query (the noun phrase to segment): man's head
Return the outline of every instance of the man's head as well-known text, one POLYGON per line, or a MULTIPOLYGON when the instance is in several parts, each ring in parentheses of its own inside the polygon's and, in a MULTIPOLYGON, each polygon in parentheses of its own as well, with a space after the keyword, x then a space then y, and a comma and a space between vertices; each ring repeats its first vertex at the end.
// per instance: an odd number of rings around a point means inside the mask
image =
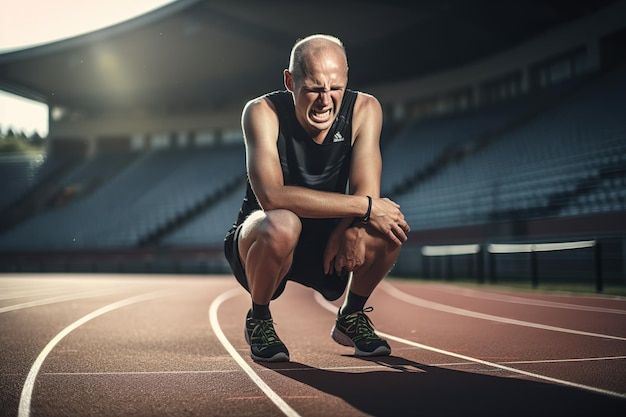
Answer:
POLYGON ((345 50, 340 40, 334 37, 326 35, 312 35, 297 42, 292 49, 290 59, 289 68, 284 71, 285 83, 286 88, 293 93, 297 119, 310 135, 315 138, 318 134, 330 128, 339 110, 347 84, 348 68, 345 50))

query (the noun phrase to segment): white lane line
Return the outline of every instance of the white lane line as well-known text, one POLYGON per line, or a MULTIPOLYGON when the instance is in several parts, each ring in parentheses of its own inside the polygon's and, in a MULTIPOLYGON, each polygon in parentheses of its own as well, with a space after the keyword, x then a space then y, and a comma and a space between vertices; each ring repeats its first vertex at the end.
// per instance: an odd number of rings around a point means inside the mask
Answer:
POLYGON ((502 323, 539 329, 559 332, 607 339, 626 341, 626 337, 622 337, 596 333, 581 331, 536 323, 513 319, 506 318, 454 307, 422 299, 405 293, 397 289, 388 283, 384 282, 379 287, 391 296, 402 301, 418 306, 448 313, 454 314, 502 323))
POLYGON ((544 360, 540 360, 518 361, 508 361, 502 363, 511 364, 533 364, 556 363, 561 363, 584 362, 600 361, 615 360, 621 360, 626 359, 626 356, 610 356, 608 357, 601 357, 579 358, 562 359, 544 360))
MULTIPOLYGON (((92 375, 105 376, 109 375, 114 376, 150 375, 155 374, 175 375, 200 374, 241 373, 239 369, 233 370, 212 370, 190 371, 137 371, 115 372, 56 372, 44 373, 44 375, 65 376, 88 376, 92 375)), ((277 371, 285 372, 290 371, 313 371, 322 369, 323 370, 352 370, 375 369, 384 369, 389 367, 375 364, 371 366, 355 366, 335 367, 313 368, 279 368, 265 369, 260 372, 265 373, 274 373, 277 371)))
POLYGON ((55 296, 62 295, 64 291, 57 289, 51 289, 49 288, 33 290, 35 289, 23 290, 13 290, 0 287, 0 301, 8 300, 20 298, 34 297, 45 296, 55 296))
MULTIPOLYGON (((131 371, 109 372, 46 372, 42 375, 61 376, 130 376, 153 375, 191 375, 214 374, 222 374, 239 373, 241 370, 207 370, 179 371, 173 370, 171 371, 131 371)), ((328 371, 336 371, 341 370, 352 371, 382 369, 389 369, 389 366, 379 365, 372 365, 370 366, 347 366, 312 368, 274 368, 260 371, 274 373, 278 371, 282 372, 327 370, 328 371)), ((612 356, 608 357, 575 358, 567 359, 541 360, 515 361, 511 361, 499 362, 502 364, 535 364, 558 363, 587 362, 613 360, 625 360, 626 356, 612 356)), ((465 366, 473 364, 473 362, 452 362, 425 364, 427 366, 465 366)), ((417 350, 414 347, 404 349, 408 349, 417 350)))
POLYGON ((49 354, 60 341, 74 330, 91 320, 97 317, 122 307, 147 300, 164 296, 172 291, 162 290, 132 297, 110 304, 92 312, 81 318, 65 328, 52 339, 44 348, 40 353, 31 367, 26 379, 21 395, 18 410, 18 417, 28 417, 30 414, 32 395, 36 378, 43 363, 49 354))
POLYGON ((215 334, 224 347, 242 369, 249 377, 263 392, 286 416, 295 417, 301 416, 266 384, 252 368, 247 363, 229 341, 221 329, 217 315, 220 305, 229 299, 242 294, 241 288, 237 287, 219 295, 212 303, 209 310, 209 315, 211 326, 215 334))
MULTIPOLYGON (((68 294, 37 300, 35 300, 18 304, 0 308, 0 313, 3 313, 16 310, 33 307, 56 303, 85 298, 92 298, 117 293, 121 290, 114 289, 98 290, 92 290, 76 293, 68 294)), ((123 290, 129 290, 129 287, 122 287, 123 290)))
POLYGON ((615 314, 626 314, 626 310, 588 306, 566 303, 537 300, 514 296, 505 295, 505 294, 484 293, 468 289, 464 289, 460 291, 455 291, 454 289, 441 287, 436 289, 449 293, 475 298, 511 303, 555 308, 584 311, 615 314))
POLYGON ((47 372, 43 375, 66 376, 89 376, 93 375, 102 376, 121 376, 144 375, 184 375, 205 374, 228 373, 238 373, 241 371, 237 369, 235 370, 209 370, 187 371, 131 371, 109 372, 47 372))
POLYGON ((586 385, 572 382, 547 376, 525 371, 496 363, 491 362, 444 350, 414 342, 381 332, 376 332, 382 337, 398 342, 445 355, 491 367, 518 374, 558 384, 585 390, 594 392, 605 395, 626 399, 626 393, 621 393, 586 385))
MULTIPOLYGON (((421 349, 427 350, 444 355, 454 357, 461 360, 479 364, 499 369, 558 384, 577 388, 619 398, 626 398, 626 393, 621 393, 576 383, 529 372, 468 356, 437 348, 401 338, 383 332, 375 331, 378 335, 384 338, 421 349)), ((331 313, 336 314, 336 307, 331 303, 324 299, 319 293, 315 293, 315 298, 317 302, 331 313)))
MULTIPOLYGON (((234 373, 241 372, 238 370, 190 370, 181 371, 173 370, 171 371, 130 371, 108 372, 49 372, 43 373, 44 375, 65 376, 89 376, 94 375, 103 376, 112 375, 110 376, 154 375, 181 375, 234 373)), ((608 357, 571 358, 567 359, 539 360, 517 361, 511 361, 499 362, 502 364, 534 364, 557 363, 587 362, 613 360, 621 360, 626 359, 626 356, 610 356, 608 357)), ((390 367, 379 365, 373 365, 369 366, 347 366, 333 367, 311 368, 272 368, 261 372, 274 372, 279 371, 283 372, 298 371, 331 370, 356 370, 379 369, 386 369, 390 367)), ((428 366, 461 366, 473 364, 470 362, 447 362, 445 363, 438 363, 428 364, 428 366)), ((412 347, 407 349, 416 349, 412 347)))

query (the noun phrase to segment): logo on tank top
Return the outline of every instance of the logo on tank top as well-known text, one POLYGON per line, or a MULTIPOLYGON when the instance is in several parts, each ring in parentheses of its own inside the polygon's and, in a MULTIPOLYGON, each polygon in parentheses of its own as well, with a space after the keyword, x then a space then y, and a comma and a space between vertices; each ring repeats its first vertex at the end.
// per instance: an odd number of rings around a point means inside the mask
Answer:
POLYGON ((333 142, 335 143, 339 142, 343 142, 345 140, 343 136, 342 136, 340 132, 336 132, 333 137, 333 142))

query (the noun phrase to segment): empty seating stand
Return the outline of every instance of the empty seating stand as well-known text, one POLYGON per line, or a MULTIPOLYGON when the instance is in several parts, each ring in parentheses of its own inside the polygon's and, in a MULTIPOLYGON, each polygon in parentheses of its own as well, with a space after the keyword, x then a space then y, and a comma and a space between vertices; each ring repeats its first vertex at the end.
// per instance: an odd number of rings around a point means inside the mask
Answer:
MULTIPOLYGON (((621 112, 626 106, 626 72, 622 69, 599 81, 551 109, 500 136, 489 145, 456 161, 450 163, 423 182, 397 197, 414 230, 484 223, 501 220, 511 220, 626 210, 624 199, 624 179, 626 175, 626 125, 621 112)), ((428 140, 415 135, 414 141, 428 140)))
MULTIPOLYGON (((626 70, 621 68, 594 82, 552 107, 520 122, 520 114, 528 109, 529 102, 526 98, 444 119, 415 122, 399 133, 383 150, 382 192, 400 203, 413 230, 461 226, 511 219, 566 216, 626 210, 626 125, 622 114, 626 104, 626 70), (451 151, 457 151, 456 158, 442 158, 451 151)), ((142 153, 102 154, 76 165, 56 182, 57 190, 80 185, 80 191, 65 201, 53 205, 0 234, 0 250, 61 250, 136 247, 155 231, 164 231, 155 244, 165 247, 213 246, 221 244, 224 234, 237 215, 244 192, 242 180, 245 174, 245 150, 242 144, 202 148, 167 149, 142 153), (232 184, 228 193, 223 193, 224 184, 232 184), (219 200, 203 206, 212 196, 219 200)), ((3 186, 0 208, 12 203, 53 170, 54 160, 0 161, 3 186)))

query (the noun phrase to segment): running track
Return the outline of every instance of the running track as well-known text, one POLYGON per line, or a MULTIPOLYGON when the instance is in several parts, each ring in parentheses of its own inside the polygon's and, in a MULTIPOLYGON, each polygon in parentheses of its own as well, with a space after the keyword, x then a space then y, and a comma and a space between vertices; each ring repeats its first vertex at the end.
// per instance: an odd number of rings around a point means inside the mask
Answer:
POLYGON ((516 292, 480 287, 459 287, 437 283, 418 283, 389 279, 376 290, 368 303, 376 308, 370 315, 378 332, 390 341, 393 356, 363 360, 350 355, 352 350, 335 344, 329 336, 337 306, 320 299, 310 290, 292 283, 272 307, 277 331, 291 351, 291 363, 263 364, 251 362, 243 335, 243 323, 249 297, 230 276, 165 276, 75 275, 0 275, 0 416, 357 416, 554 416, 623 416, 626 409, 626 298, 516 292))

